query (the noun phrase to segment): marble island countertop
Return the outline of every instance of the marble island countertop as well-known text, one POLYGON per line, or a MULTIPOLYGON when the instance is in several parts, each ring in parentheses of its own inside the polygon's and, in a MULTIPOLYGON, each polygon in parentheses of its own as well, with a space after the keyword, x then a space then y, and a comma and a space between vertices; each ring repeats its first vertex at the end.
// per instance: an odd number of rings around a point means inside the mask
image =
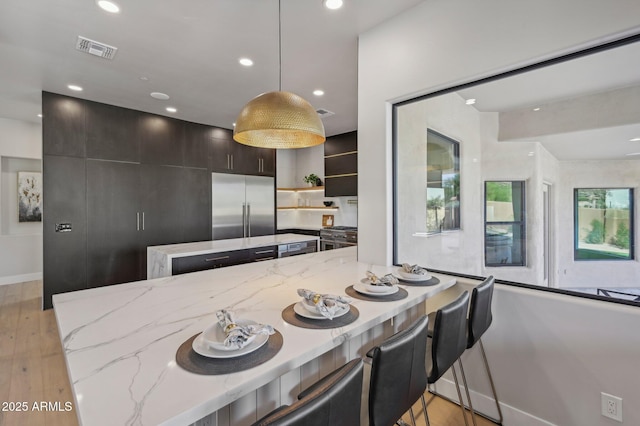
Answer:
POLYGON ((174 258, 241 250, 255 248, 309 241, 318 241, 319 237, 288 233, 245 238, 228 239, 156 246, 147 247, 147 279, 172 276, 171 266, 174 258))
POLYGON ((360 281, 369 269, 379 275, 395 271, 394 267, 367 264, 356 260, 357 249, 353 247, 168 277, 54 295, 53 303, 80 423, 88 425, 138 424, 149 425, 165 424, 180 425, 192 423, 214 412, 342 344, 348 339, 357 336, 414 307, 433 295, 455 284, 455 278, 436 274, 441 284, 428 287, 406 287, 408 298, 382 303, 354 299, 353 304, 360 312, 359 318, 348 326, 325 330, 309 330, 288 324, 281 318, 282 309, 300 300, 295 289, 306 288, 325 293, 344 294, 345 288, 360 281), (175 363, 176 350, 183 342, 216 322, 215 312, 222 308, 233 310, 237 317, 273 325, 283 336, 285 344, 276 356, 260 366, 234 374, 206 376, 185 371, 175 363))

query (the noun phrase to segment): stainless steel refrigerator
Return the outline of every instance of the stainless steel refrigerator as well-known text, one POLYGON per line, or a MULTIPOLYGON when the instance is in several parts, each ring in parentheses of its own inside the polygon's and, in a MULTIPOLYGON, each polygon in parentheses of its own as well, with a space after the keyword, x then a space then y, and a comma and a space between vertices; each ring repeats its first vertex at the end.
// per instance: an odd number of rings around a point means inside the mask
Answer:
POLYGON ((273 177, 254 176, 217 173, 212 173, 212 239, 216 240, 266 235, 271 235, 275 233, 275 182, 273 177))

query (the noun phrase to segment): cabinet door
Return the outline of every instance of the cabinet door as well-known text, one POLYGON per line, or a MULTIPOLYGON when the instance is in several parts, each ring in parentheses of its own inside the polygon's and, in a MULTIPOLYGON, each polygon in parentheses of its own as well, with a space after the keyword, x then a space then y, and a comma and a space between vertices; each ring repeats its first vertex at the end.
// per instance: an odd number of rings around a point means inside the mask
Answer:
MULTIPOLYGON (((209 157, 209 166, 213 172, 232 173, 233 158, 232 158, 235 141, 231 139, 225 138, 212 138, 210 142, 209 157)), ((220 136, 224 136, 224 134, 220 134, 220 136)), ((214 133, 216 136, 218 133, 214 133)))
POLYGON ((184 124, 185 122, 160 116, 142 113, 138 122, 138 133, 140 140, 140 156, 141 162, 147 164, 183 166, 184 124))
POLYGON ((43 163, 43 195, 46 199, 45 215, 43 214, 43 300, 44 309, 52 308, 52 294, 78 290, 87 288, 86 253, 86 208, 85 195, 86 191, 85 168, 85 160, 80 158, 45 155, 43 163), (72 228, 70 232, 56 232, 56 225, 61 223, 70 223, 72 228), (65 194, 57 197, 56 194, 65 194))
POLYGON ((89 288, 134 281, 144 278, 140 273, 140 254, 139 241, 141 222, 139 203, 139 165, 129 163, 92 160, 86 160, 87 176, 87 263, 88 275, 87 282, 89 288))
POLYGON ((74 157, 85 157, 86 153, 86 147, 85 140, 86 136, 85 109, 85 101, 78 99, 46 92, 42 92, 42 107, 43 117, 42 121, 43 141, 43 154, 48 155, 58 155, 74 157))
POLYGON ((269 176, 275 176, 276 170, 276 150, 267 148, 260 148, 258 154, 260 167, 259 172, 260 175, 269 176))
POLYGON ((211 143, 211 127, 199 124, 185 122, 185 134, 183 151, 184 159, 184 166, 187 167, 208 168, 209 151, 211 143))
POLYGON ((186 201, 184 202, 180 222, 183 231, 182 240, 184 242, 206 241, 211 239, 211 221, 212 217, 211 202, 211 174, 205 169, 199 169, 185 168, 183 171, 183 190, 186 201))
POLYGON ((140 112, 99 103, 91 102, 85 102, 87 110, 87 158, 139 162, 139 139, 137 135, 140 112))

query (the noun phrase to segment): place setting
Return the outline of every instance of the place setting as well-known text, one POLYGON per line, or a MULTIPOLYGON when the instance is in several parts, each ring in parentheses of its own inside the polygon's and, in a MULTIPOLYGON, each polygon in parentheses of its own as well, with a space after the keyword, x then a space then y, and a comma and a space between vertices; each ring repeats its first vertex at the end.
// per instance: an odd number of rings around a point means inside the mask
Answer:
POLYGON ((298 289, 297 293, 301 298, 301 300, 286 307, 282 312, 282 319, 288 323, 299 327, 313 329, 327 329, 341 327, 349 324, 355 321, 359 316, 359 311, 355 307, 351 305, 351 298, 339 295, 325 294, 318 293, 311 290, 303 289, 298 289))
POLYGON ((396 271, 397 277, 404 285, 411 286, 431 286, 439 284, 440 280, 436 277, 432 276, 427 269, 418 265, 411 265, 407 263, 403 263, 396 271))
POLYGON ((274 357, 283 346, 283 338, 281 333, 269 325, 261 324, 249 319, 236 319, 232 311, 220 310, 216 312, 217 321, 202 332, 191 337, 180 346, 176 354, 176 363, 188 371, 199 374, 210 375, 227 374, 245 370, 259 365, 274 357))
POLYGON ((399 282, 398 278, 390 274, 379 277, 370 271, 366 271, 366 276, 360 282, 350 286, 345 289, 346 294, 357 299, 376 302, 385 302, 401 300, 408 296, 408 292, 404 289, 398 286, 399 282))

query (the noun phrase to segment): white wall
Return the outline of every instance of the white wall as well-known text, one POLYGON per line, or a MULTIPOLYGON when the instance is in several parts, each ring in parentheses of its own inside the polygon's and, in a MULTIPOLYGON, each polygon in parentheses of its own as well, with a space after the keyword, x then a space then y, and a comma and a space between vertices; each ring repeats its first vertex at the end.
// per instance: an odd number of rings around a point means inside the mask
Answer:
MULTIPOLYGON (((427 1, 360 36, 359 47, 358 129, 359 133, 359 260, 390 265, 392 256, 391 102, 468 81, 591 45, 621 34, 639 30, 640 2, 633 0, 618 1, 614 7, 606 0, 542 0, 534 3, 494 0, 480 1, 427 1)), ((619 425, 600 416, 600 391, 624 397, 624 424, 640 425, 638 377, 637 373, 639 309, 514 288, 497 292, 494 304, 496 323, 487 338, 486 346, 497 378, 498 392, 520 417, 506 425, 542 424, 537 418, 560 425, 619 425)), ((480 366, 471 359, 468 371, 480 366)), ((471 387, 486 394, 474 381, 471 387)))
MULTIPOLYGON (((41 225, 33 224, 22 224, 8 223, 14 218, 9 210, 14 205, 9 197, 15 196, 12 185, 13 177, 9 175, 15 172, 8 170, 0 170, 3 182, 0 197, 0 220, 2 224, 0 238, 0 284, 7 284, 37 279, 42 279, 42 234, 41 225)), ((19 159, 32 159, 41 160, 42 133, 41 125, 8 119, 0 118, 0 155, 3 159, 2 163, 6 165, 9 160, 17 164, 21 163, 19 159)), ((43 205, 43 214, 46 214, 46 206, 43 205)))

